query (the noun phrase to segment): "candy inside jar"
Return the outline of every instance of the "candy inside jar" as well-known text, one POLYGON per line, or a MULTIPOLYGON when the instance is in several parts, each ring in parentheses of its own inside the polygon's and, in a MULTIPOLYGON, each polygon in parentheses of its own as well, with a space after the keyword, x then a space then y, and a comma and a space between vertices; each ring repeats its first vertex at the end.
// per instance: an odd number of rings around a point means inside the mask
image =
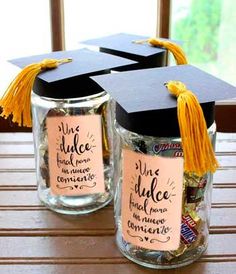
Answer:
POLYGON ((235 88, 190 65, 175 66, 134 71, 95 77, 92 78, 111 95, 116 104, 116 127, 115 150, 115 174, 114 179, 116 186, 114 207, 116 224, 116 239, 117 245, 122 254, 131 260, 141 265, 156 269, 175 268, 189 264, 198 259, 206 249, 208 240, 211 201, 212 175, 216 170, 218 166, 214 151, 216 128, 214 120, 214 113, 215 101, 224 98, 229 98, 236 92, 235 88))
MULTIPOLYGON (((69 214, 81 214, 93 211, 103 206, 111 200, 113 196, 113 184, 112 179, 113 175, 113 159, 111 145, 111 134, 109 127, 111 123, 110 118, 110 106, 109 95, 103 92, 91 97, 90 95, 89 102, 87 97, 79 99, 56 100, 51 98, 40 98, 34 94, 32 95, 34 120, 35 147, 38 152, 36 156, 38 189, 38 193, 41 200, 50 208, 58 212, 69 214), (87 124, 93 116, 100 118, 101 124, 101 149, 101 159, 97 160, 96 165, 99 166, 99 161, 102 160, 102 166, 95 176, 95 169, 89 165, 93 159, 89 154, 83 158, 79 158, 78 154, 82 155, 87 145, 77 142, 76 136, 73 132, 74 139, 71 144, 77 144, 70 147, 66 138, 61 139, 60 129, 57 134, 57 130, 61 125, 65 125, 64 131, 68 131, 77 128, 68 129, 71 121, 81 116, 88 119, 87 124), (59 117, 58 128, 50 135, 54 142, 49 142, 48 123, 48 119, 55 119, 52 123, 57 123, 59 117), (50 158, 56 162, 57 171, 55 176, 50 169, 54 168, 52 164, 50 166, 50 158), (99 172, 102 172, 103 180, 98 181, 99 172), (70 153, 64 153, 66 148, 71 149, 70 153), (56 149, 56 158, 52 153, 54 148, 56 149), (93 187, 97 187, 97 191, 89 191, 93 187), (86 192, 82 192, 84 187, 89 188, 86 192), (66 187, 67 192, 63 191, 66 187), (56 143, 55 147, 52 143, 56 143), (79 150, 77 154, 75 150, 79 150)), ((87 141, 88 139, 93 146, 93 140, 99 137, 92 134, 93 130, 86 132, 87 141)), ((78 133, 78 142, 81 135, 78 133)), ((94 145, 95 150, 97 145, 94 145)))
MULTIPOLYGON (((128 258, 140 264, 155 268, 172 268, 190 263, 196 260, 204 252, 207 247, 209 232, 210 211, 212 182, 212 175, 209 173, 199 177, 193 174, 184 173, 182 184, 181 214, 180 233, 180 243, 178 248, 174 250, 154 250, 140 247, 125 240, 122 231, 122 220, 121 213, 124 208, 122 208, 122 195, 123 191, 128 191, 123 184, 123 176, 120 168, 119 172, 119 181, 117 186, 115 199, 116 223, 117 227, 116 240, 119 248, 128 258)), ((117 132, 121 146, 115 153, 116 157, 115 161, 122 159, 123 150, 130 150, 142 155, 159 156, 168 158, 179 157, 183 158, 183 153, 180 138, 162 137, 160 138, 140 135, 129 131, 125 129, 116 123, 117 132)), ((140 231, 146 229, 146 238, 156 234, 154 230, 147 232, 149 228, 147 223, 143 218, 136 221, 136 228, 134 225, 132 230, 138 232, 137 235, 140 235, 140 231)), ((162 220, 162 216, 166 213, 160 211, 155 213, 145 215, 149 218, 150 222, 157 224, 157 220, 162 220)), ((214 146, 215 139, 216 127, 214 123, 208 130, 211 140, 214 146)), ((139 207, 136 207, 136 215, 146 206, 141 202, 137 198, 133 204, 139 203, 139 207)), ((135 220, 131 214, 130 220, 135 220)), ((135 209, 134 205, 131 212, 135 209)), ((146 210, 150 209, 147 205, 146 210)))
POLYGON ((41 201, 49 208, 54 211, 65 214, 86 214, 102 208, 112 200, 113 196, 113 151, 111 145, 111 119, 110 96, 89 77, 93 75, 107 74, 113 69, 135 63, 127 59, 85 49, 80 49, 71 51, 61 51, 35 56, 25 57, 10 61, 23 69, 9 87, 2 101, 4 110, 1 114, 5 117, 11 115, 13 121, 29 127, 33 126, 34 141, 36 164, 36 173, 38 188, 38 195, 41 201))

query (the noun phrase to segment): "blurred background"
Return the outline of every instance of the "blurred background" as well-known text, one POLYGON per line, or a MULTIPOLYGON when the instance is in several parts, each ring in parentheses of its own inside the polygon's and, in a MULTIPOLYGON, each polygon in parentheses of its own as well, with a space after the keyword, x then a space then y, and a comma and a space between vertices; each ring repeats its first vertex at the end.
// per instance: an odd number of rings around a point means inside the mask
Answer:
POLYGON ((117 1, 111 0, 33 0, 9 0, 0 2, 0 34, 1 38, 0 49, 0 59, 7 59, 29 55, 39 54, 53 50, 78 48, 79 42, 88 39, 123 32, 150 36, 169 37, 173 39, 182 41, 190 63, 211 73, 232 84, 236 85, 236 72, 235 68, 236 58, 235 46, 236 36, 235 26, 236 20, 236 6, 234 0, 213 0, 209 1, 203 0, 121 0, 117 1))
MULTIPOLYGON (((0 93, 4 91, 11 79, 10 68, 6 70, 6 63, 2 61, 14 58, 50 52, 50 51, 75 49, 81 47, 80 41, 122 32, 147 36, 169 38, 182 42, 182 46, 187 55, 189 63, 236 86, 236 71, 235 67, 236 59, 235 45, 236 37, 235 25, 236 21, 236 9, 235 0, 137 0, 33 0, 9 0, 0 2, 0 35, 1 39, 0 46, 0 93)), ((218 130, 232 132, 236 131, 236 124, 232 118, 236 116, 236 99, 218 102, 215 111, 218 130)), ((24 130, 9 125, 10 121, 0 120, 2 130, 24 130)), ((169 65, 175 64, 169 57, 169 65)))

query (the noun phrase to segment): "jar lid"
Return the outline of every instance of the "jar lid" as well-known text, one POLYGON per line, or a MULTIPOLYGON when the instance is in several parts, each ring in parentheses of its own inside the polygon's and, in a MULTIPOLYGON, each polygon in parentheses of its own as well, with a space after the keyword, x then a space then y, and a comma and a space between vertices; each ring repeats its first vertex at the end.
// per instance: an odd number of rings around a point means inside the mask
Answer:
POLYGON ((139 70, 101 76, 92 77, 100 86, 109 93, 117 103, 116 118, 120 125, 129 130, 140 134, 160 137, 164 136, 169 137, 179 136, 179 125, 177 115, 177 99, 167 91, 165 84, 170 81, 181 81, 186 85, 187 89, 193 92, 196 96, 202 108, 207 126, 209 127, 214 121, 214 102, 218 100, 223 100, 236 97, 236 88, 229 84, 191 65, 180 65, 176 66, 150 69, 139 70))
MULTIPOLYGON (((134 41, 146 40, 150 37, 124 33, 119 33, 111 35, 87 40, 80 43, 91 46, 95 46, 99 48, 100 52, 103 52, 122 57, 137 61, 137 63, 129 65, 129 66, 116 69, 116 71, 124 71, 137 69, 157 67, 165 66, 166 57, 165 59, 167 50, 161 47, 155 47, 151 46, 146 43, 140 44, 134 43, 134 41)), ((166 39, 162 40, 167 40, 171 41, 172 40, 166 39)))
POLYGON ((22 68, 23 68, 30 64, 40 62, 44 59, 56 59, 71 58, 73 62, 66 63, 57 67, 57 69, 47 70, 41 73, 36 77, 33 88, 34 92, 40 96, 59 99, 68 98, 76 98, 90 95, 98 93, 103 90, 99 85, 89 78, 89 76, 109 73, 111 69, 117 68, 135 63, 137 62, 123 58, 104 53, 92 51, 87 49, 78 49, 80 50, 66 51, 59 51, 41 55, 33 56, 10 60, 10 62, 22 68))
MULTIPOLYGON (((173 108, 157 110, 142 112, 133 113, 129 113, 122 108, 117 102, 116 104, 116 119, 119 124, 126 129, 135 133, 143 135, 161 137, 180 137, 180 133, 177 115, 177 108, 173 108)), ((213 123, 214 121, 214 116, 215 114, 214 109, 215 103, 211 102, 209 103, 205 103, 201 105, 204 115, 208 129, 213 123)))
POLYGON ((124 33, 117 33, 119 34, 115 34, 103 37, 87 40, 82 42, 83 44, 95 46, 99 47, 100 49, 105 50, 110 53, 116 55, 121 56, 125 56, 122 54, 129 54, 130 58, 134 60, 142 60, 141 58, 151 57, 152 56, 164 53, 166 52, 166 50, 162 48, 158 47, 151 47, 147 44, 138 45, 138 44, 133 43, 133 41, 140 40, 148 39, 149 37, 124 33))

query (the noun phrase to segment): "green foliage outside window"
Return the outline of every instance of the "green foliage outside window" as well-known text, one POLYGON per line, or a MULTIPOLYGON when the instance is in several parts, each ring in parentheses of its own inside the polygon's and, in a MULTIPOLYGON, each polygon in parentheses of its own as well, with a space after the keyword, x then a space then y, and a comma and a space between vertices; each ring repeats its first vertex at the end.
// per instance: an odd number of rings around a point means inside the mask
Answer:
POLYGON ((173 37, 186 43, 184 46, 184 48, 190 62, 193 63, 202 63, 213 62, 217 59, 218 45, 218 40, 221 17, 221 13, 222 1, 220 0, 206 1, 208 0, 192 0, 191 4, 190 9, 187 16, 179 20, 173 25, 172 29, 173 33, 173 37))

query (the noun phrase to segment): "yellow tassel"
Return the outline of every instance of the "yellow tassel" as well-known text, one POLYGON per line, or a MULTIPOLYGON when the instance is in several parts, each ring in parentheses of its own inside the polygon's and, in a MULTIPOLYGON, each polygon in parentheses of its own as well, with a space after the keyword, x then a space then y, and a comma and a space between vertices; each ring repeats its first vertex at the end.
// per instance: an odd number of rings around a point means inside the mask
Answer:
POLYGON ((187 59, 185 54, 181 47, 175 43, 165 40, 163 40, 155 38, 150 38, 146 40, 143 40, 133 41, 134 43, 139 44, 148 43, 153 46, 166 48, 168 50, 172 53, 176 61, 176 64, 179 65, 188 64, 187 59))
POLYGON ((196 96, 191 91, 187 90, 186 86, 181 82, 175 81, 169 81, 166 85, 170 93, 177 97, 177 109, 180 132, 184 157, 184 168, 185 172, 190 173, 194 173, 199 176, 201 176, 208 172, 214 173, 219 166, 217 161, 215 157, 214 151, 207 131, 207 128, 203 112, 201 107, 196 96))
POLYGON ((7 89, 3 96, 0 100, 0 106, 2 109, 0 116, 5 118, 12 117, 12 121, 17 123, 19 126, 32 127, 31 114, 31 91, 33 87, 36 76, 41 72, 47 69, 52 69, 58 67, 58 65, 64 63, 71 62, 72 60, 70 57, 65 59, 44 59, 42 62, 38 63, 31 64, 25 67, 16 77, 11 83, 7 89))

